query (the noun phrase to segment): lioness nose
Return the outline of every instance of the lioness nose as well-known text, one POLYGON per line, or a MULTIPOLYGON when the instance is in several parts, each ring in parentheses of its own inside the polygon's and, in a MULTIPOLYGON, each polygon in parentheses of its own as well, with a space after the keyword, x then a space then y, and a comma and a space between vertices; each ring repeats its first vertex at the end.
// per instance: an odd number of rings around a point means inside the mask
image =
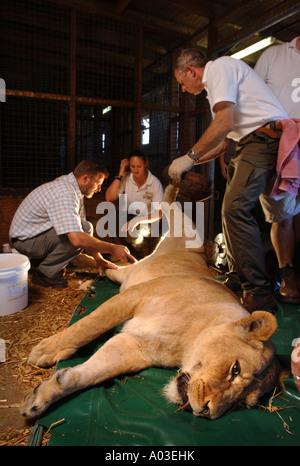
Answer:
POLYGON ((200 410, 198 411, 193 411, 193 414, 196 416, 209 416, 210 412, 209 404, 210 402, 209 400, 205 405, 201 411, 200 410))
POLYGON ((210 409, 208 405, 209 405, 210 401, 208 401, 205 406, 203 410, 202 409, 202 414, 204 415, 208 415, 210 411, 210 409))

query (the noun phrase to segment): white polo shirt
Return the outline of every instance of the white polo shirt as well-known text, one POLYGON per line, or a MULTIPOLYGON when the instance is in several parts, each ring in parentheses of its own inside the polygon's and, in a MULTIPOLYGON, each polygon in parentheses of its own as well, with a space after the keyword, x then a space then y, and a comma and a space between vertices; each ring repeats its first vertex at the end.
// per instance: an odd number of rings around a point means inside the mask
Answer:
POLYGON ((143 211, 144 215, 146 211, 150 212, 157 209, 152 208, 151 203, 156 202, 161 203, 163 198, 164 191, 161 183, 148 169, 148 176, 146 182, 139 188, 135 182, 132 173, 127 173, 123 179, 120 184, 119 191, 119 197, 122 193, 127 195, 127 209, 130 214, 130 206, 137 202, 141 202, 145 205, 145 209, 143 211))
POLYGON ((220 102, 225 101, 231 102, 235 104, 234 118, 235 120, 235 129, 226 136, 229 138, 238 141, 243 137, 269 122, 288 118, 287 114, 281 105, 268 87, 252 68, 242 61, 229 57, 225 56, 212 61, 208 62, 205 67, 202 81, 206 90, 212 113, 215 105, 220 102))
POLYGON ((297 36, 292 42, 286 43, 268 48, 262 53, 257 62, 254 69, 257 74, 262 78, 286 110, 290 118, 300 118, 300 51, 296 49, 297 36))

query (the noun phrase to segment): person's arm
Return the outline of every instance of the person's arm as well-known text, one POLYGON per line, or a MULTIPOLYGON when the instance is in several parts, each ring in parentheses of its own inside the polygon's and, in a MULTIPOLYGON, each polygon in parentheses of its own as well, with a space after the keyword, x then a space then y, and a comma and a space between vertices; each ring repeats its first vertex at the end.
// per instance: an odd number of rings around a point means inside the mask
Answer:
POLYGON ((203 135, 193 147, 195 154, 198 159, 198 163, 203 163, 215 158, 224 152, 224 148, 227 143, 226 139, 229 132, 231 132, 234 128, 234 104, 230 102, 220 102, 215 105, 214 108, 215 117, 203 135))
POLYGON ((126 172, 126 169, 128 165, 129 164, 128 159, 123 159, 121 162, 118 177, 116 177, 109 187, 107 189, 105 193, 105 197, 106 201, 111 202, 113 202, 117 200, 119 195, 119 191, 120 185, 124 176, 126 172))
POLYGON ((131 232, 141 224, 150 224, 159 221, 162 217, 162 210, 160 209, 160 205, 163 199, 164 194, 164 190, 162 185, 160 181, 155 177, 154 178, 152 186, 153 192, 153 196, 151 201, 151 205, 155 210, 151 211, 148 215, 141 216, 137 216, 134 218, 128 221, 122 226, 121 231, 124 232, 129 230, 131 232))
POLYGON ((225 152, 220 155, 220 166, 222 175, 226 180, 227 176, 227 169, 228 167, 225 161, 225 152))
POLYGON ((84 232, 71 232, 67 234, 70 241, 74 247, 84 249, 86 253, 92 256, 95 260, 97 264, 99 272, 100 274, 106 268, 117 268, 116 266, 102 257, 102 254, 106 253, 111 255, 115 258, 123 262, 137 262, 135 258, 131 254, 127 247, 122 245, 117 245, 100 240, 84 232))
POLYGON ((124 232, 129 230, 131 233, 138 225, 143 224, 148 224, 153 223, 161 219, 162 217, 162 212, 161 210, 157 210, 150 213, 146 216, 142 216, 140 217, 138 216, 130 220, 122 226, 121 231, 124 232))
POLYGON ((201 137, 192 148, 198 161, 193 161, 187 154, 174 160, 170 166, 169 170, 169 174, 172 180, 176 183, 178 183, 183 172, 187 171, 193 167, 195 163, 198 164, 207 162, 217 157, 225 151, 227 146, 227 134, 234 129, 234 103, 230 102, 219 102, 214 107, 215 118, 201 137))

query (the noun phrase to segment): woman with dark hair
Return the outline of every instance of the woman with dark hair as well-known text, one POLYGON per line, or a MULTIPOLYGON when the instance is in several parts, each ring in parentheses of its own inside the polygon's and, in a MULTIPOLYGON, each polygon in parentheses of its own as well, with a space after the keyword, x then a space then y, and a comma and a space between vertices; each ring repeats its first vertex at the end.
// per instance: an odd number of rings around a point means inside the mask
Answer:
MULTIPOLYGON (((119 199, 121 195, 126 195, 125 199, 122 203, 121 209, 125 209, 131 218, 121 227, 121 231, 132 233, 139 227, 139 234, 134 233, 133 237, 142 240, 141 236, 144 237, 150 236, 149 224, 156 222, 161 219, 162 215, 160 208, 160 204, 163 197, 163 188, 161 182, 152 174, 148 168, 148 159, 142 150, 135 150, 127 158, 121 160, 119 172, 112 183, 107 189, 105 195, 106 201, 113 202, 119 199)), ((136 243, 136 240, 130 243, 136 243)))

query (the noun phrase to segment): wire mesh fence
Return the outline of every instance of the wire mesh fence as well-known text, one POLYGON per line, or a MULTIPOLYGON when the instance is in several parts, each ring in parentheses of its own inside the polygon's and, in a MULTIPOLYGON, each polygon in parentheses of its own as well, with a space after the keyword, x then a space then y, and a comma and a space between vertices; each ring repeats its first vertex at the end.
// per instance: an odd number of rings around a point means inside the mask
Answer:
POLYGON ((63 8, 56 8, 44 2, 17 0, 5 1, 1 0, 0 30, 1 38, 1 76, 6 82, 8 88, 13 89, 48 93, 67 94, 69 90, 70 22, 70 15, 68 10, 63 8))
POLYGON ((1 105, 1 131, 2 135, 1 142, 2 187, 8 188, 15 187, 24 187, 31 188, 54 178, 67 170, 68 136, 68 106, 66 102, 54 101, 49 101, 41 99, 30 99, 16 97, 8 98, 6 103, 1 105))
POLYGON ((83 16, 77 15, 76 73, 77 95, 98 98, 125 101, 133 101, 135 94, 135 68, 136 56, 137 28, 128 23, 124 23, 114 19, 105 17, 99 18, 93 18, 89 16, 83 16))
POLYGON ((148 154, 151 170, 161 179, 164 167, 182 151, 183 142, 181 119, 182 111, 180 90, 172 72, 173 53, 181 46, 180 41, 118 17, 101 15, 97 16, 50 2, 40 2, 33 0, 0 0, 1 14, 0 24, 1 44, 0 56, 1 64, 1 77, 6 85, 6 102, 0 105, 0 184, 1 188, 33 187, 71 170, 83 158, 99 158, 106 166, 111 174, 117 172, 121 158, 128 155, 134 148, 141 148, 148 154))

